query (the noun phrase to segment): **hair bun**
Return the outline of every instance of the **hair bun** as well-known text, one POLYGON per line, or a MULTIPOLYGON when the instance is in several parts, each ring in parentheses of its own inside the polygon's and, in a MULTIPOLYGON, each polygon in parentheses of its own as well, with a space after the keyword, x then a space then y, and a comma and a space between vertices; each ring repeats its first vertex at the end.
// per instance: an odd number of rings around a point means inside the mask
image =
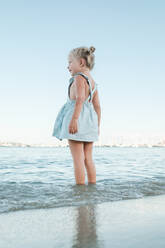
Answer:
POLYGON ((90 53, 94 53, 95 49, 96 51, 95 47, 91 46, 89 49, 90 53))

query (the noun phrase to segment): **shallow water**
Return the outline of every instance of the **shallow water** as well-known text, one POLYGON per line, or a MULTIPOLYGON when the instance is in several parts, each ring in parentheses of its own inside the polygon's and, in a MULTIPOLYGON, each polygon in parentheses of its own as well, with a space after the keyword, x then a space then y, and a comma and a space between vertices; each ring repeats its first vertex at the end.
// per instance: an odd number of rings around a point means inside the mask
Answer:
POLYGON ((75 206, 121 200, 141 198, 147 196, 165 194, 165 148, 158 147, 150 148, 134 147, 130 148, 112 147, 93 147, 93 156, 96 168, 97 178, 97 183, 88 185, 86 174, 86 185, 76 185, 74 175, 73 163, 69 147, 38 148, 26 147, 0 147, 0 213, 27 209, 50 208, 66 206, 75 206))

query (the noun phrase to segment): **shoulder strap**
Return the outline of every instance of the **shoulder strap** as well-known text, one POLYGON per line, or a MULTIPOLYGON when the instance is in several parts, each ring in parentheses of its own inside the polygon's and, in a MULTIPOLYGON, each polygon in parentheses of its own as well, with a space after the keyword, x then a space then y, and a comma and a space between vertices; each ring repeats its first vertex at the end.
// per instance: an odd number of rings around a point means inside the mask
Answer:
POLYGON ((92 92, 93 94, 96 89, 97 89, 97 85, 99 85, 95 82, 94 82, 95 84, 94 88, 92 92))
POLYGON ((81 75, 86 79, 89 86, 90 92, 88 99, 92 100, 90 99, 92 99, 92 87, 90 81, 86 75, 81 72, 76 72, 78 73, 74 74, 73 78, 74 77, 77 75, 81 75))
POLYGON ((68 92, 68 96, 69 98, 70 88, 70 87, 74 80, 74 77, 77 75, 81 75, 86 79, 89 86, 90 92, 90 93, 87 99, 86 100, 86 101, 90 100, 91 102, 93 94, 96 89, 97 89, 98 83, 95 82, 95 86, 93 90, 92 89, 91 83, 87 76, 81 72, 76 72, 78 73, 74 74, 74 76, 72 76, 69 80, 68 92))
POLYGON ((69 80, 68 92, 68 96, 70 99, 70 87, 74 80, 74 77, 71 77, 69 80))

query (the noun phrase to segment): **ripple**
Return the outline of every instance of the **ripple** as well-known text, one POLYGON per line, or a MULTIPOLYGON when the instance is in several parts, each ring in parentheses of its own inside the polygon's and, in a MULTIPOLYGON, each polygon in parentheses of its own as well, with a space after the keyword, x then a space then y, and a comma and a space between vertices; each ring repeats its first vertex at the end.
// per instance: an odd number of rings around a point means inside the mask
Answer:
POLYGON ((3 153, 0 154, 0 167, 1 171, 0 178, 0 213, 7 212, 30 209, 43 208, 50 208, 68 206, 75 206, 93 203, 95 204, 105 202, 140 198, 155 195, 165 194, 165 177, 164 166, 165 156, 164 149, 157 149, 153 148, 147 149, 125 148, 112 149, 95 147, 93 153, 97 176, 97 184, 75 185, 74 168, 72 158, 68 148, 43 148, 31 149, 27 148, 21 149, 3 149, 3 153))

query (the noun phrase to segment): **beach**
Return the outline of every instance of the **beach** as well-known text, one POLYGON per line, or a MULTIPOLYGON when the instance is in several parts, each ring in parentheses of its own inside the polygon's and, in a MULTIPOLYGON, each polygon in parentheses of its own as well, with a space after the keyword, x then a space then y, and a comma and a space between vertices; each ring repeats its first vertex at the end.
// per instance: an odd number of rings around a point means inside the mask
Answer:
POLYGON ((30 248, 45 247, 49 248, 62 247, 98 247, 127 248, 138 247, 153 248, 157 247, 161 248, 165 248, 165 195, 160 195, 156 196, 150 196, 138 199, 133 199, 95 204, 85 204, 80 206, 68 207, 63 207, 46 209, 24 210, 0 214, 0 247, 5 248, 30 248))

